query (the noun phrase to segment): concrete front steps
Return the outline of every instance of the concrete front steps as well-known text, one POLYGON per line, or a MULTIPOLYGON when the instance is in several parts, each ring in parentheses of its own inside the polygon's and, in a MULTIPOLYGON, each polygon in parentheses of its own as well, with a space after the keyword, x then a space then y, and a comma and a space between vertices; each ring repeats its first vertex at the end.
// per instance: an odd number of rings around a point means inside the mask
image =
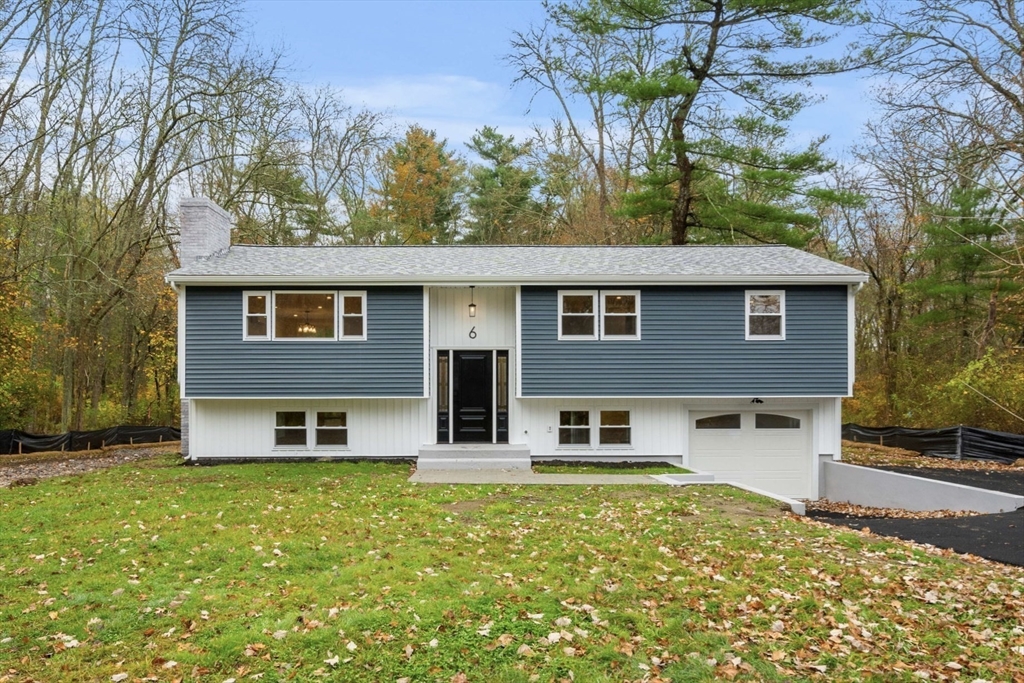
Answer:
POLYGON ((439 444, 420 447, 417 463, 417 470, 531 470, 531 455, 528 445, 510 444, 439 444))

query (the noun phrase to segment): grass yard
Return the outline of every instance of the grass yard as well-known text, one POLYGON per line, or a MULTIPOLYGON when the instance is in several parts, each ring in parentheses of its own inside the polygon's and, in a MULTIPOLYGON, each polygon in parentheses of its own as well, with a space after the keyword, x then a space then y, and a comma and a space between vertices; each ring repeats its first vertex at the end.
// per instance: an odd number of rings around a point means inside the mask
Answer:
POLYGON ((765 500, 729 488, 449 486, 409 484, 407 466, 365 463, 279 463, 187 468, 169 456, 113 469, 0 491, 0 681, 249 681, 602 681, 818 680, 823 681, 1024 680, 1024 570, 962 559, 792 517, 765 500))
POLYGON ((532 466, 533 471, 537 473, 566 474, 652 475, 669 474, 686 474, 692 471, 666 463, 537 463, 532 466))

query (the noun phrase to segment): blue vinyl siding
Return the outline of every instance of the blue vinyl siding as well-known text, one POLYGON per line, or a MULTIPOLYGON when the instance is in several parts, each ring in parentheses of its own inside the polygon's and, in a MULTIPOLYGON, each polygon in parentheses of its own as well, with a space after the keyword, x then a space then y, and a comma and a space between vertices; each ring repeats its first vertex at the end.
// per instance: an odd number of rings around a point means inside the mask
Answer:
POLYGON ((641 290, 641 341, 557 341, 557 287, 522 287, 522 396, 841 396, 847 394, 847 290, 846 286, 753 287, 749 289, 786 289, 786 339, 781 341, 745 341, 744 287, 648 287, 641 290))
MULTIPOLYGON (((422 287, 367 288, 367 341, 243 341, 242 288, 188 286, 186 290, 185 389, 187 397, 419 397, 423 395, 423 350, 424 346, 423 293, 422 287)), ((309 290, 317 288, 281 286, 275 289, 309 290)), ((243 289, 269 289, 254 286, 243 289)))

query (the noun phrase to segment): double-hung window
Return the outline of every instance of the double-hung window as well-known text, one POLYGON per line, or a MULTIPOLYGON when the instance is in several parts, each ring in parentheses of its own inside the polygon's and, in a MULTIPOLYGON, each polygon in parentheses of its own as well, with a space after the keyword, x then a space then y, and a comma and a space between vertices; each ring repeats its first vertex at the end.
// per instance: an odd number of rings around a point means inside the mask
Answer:
POLYGON ((630 412, 626 410, 601 410, 600 414, 599 441, 600 445, 629 445, 631 441, 630 412))
POLYGON ((248 291, 243 293, 244 319, 243 338, 247 340, 266 340, 270 338, 269 314, 270 310, 270 292, 264 291, 248 291))
POLYGON ((330 411, 331 412, 318 411, 316 426, 316 447, 335 447, 348 445, 347 416, 346 412, 330 411))
POLYGON ((296 447, 306 448, 307 444, 306 411, 278 411, 276 414, 274 446, 279 448, 296 447))
POLYGON ((745 292, 745 302, 746 340, 785 340, 785 292, 780 290, 773 291, 749 290, 745 292))
POLYGON ((366 292, 339 292, 341 315, 342 323, 340 333, 340 339, 357 340, 366 340, 365 312, 366 306, 366 292))
POLYGON ((640 296, 639 291, 601 291, 602 332, 601 339, 636 340, 640 338, 639 310, 640 296))
POLYGON ((569 290, 558 292, 559 318, 558 340, 598 340, 597 309, 597 291, 590 291, 569 290))
POLYGON ((589 446, 591 441, 590 414, 588 410, 561 410, 559 414, 559 421, 558 442, 560 446, 589 446))

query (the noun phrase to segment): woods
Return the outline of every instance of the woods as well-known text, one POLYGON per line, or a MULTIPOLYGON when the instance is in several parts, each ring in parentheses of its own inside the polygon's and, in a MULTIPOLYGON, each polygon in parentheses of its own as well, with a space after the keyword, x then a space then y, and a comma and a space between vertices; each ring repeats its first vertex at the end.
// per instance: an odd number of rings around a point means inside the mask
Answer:
POLYGON ((0 0, 0 426, 39 432, 177 422, 175 299, 162 275, 176 266, 176 201, 192 195, 209 197, 234 215, 237 243, 305 245, 320 244, 790 244, 865 270, 871 281, 858 296, 858 379, 854 398, 844 402, 845 419, 871 425, 940 426, 960 423, 1020 433, 1024 430, 1024 35, 1017 6, 996 0, 914 0, 900 4, 846 0, 769 0, 741 4, 715 0, 574 0, 548 5, 546 22, 510 34, 505 57, 520 87, 553 104, 558 115, 517 137, 484 122, 465 146, 382 112, 353 104, 336 87, 303 85, 282 66, 284 55, 251 42, 244 5, 228 0, 0 0), (794 117, 811 107, 827 111, 815 88, 837 74, 855 72, 874 80, 874 113, 856 145, 830 159, 822 139, 805 140, 794 131, 794 117))

